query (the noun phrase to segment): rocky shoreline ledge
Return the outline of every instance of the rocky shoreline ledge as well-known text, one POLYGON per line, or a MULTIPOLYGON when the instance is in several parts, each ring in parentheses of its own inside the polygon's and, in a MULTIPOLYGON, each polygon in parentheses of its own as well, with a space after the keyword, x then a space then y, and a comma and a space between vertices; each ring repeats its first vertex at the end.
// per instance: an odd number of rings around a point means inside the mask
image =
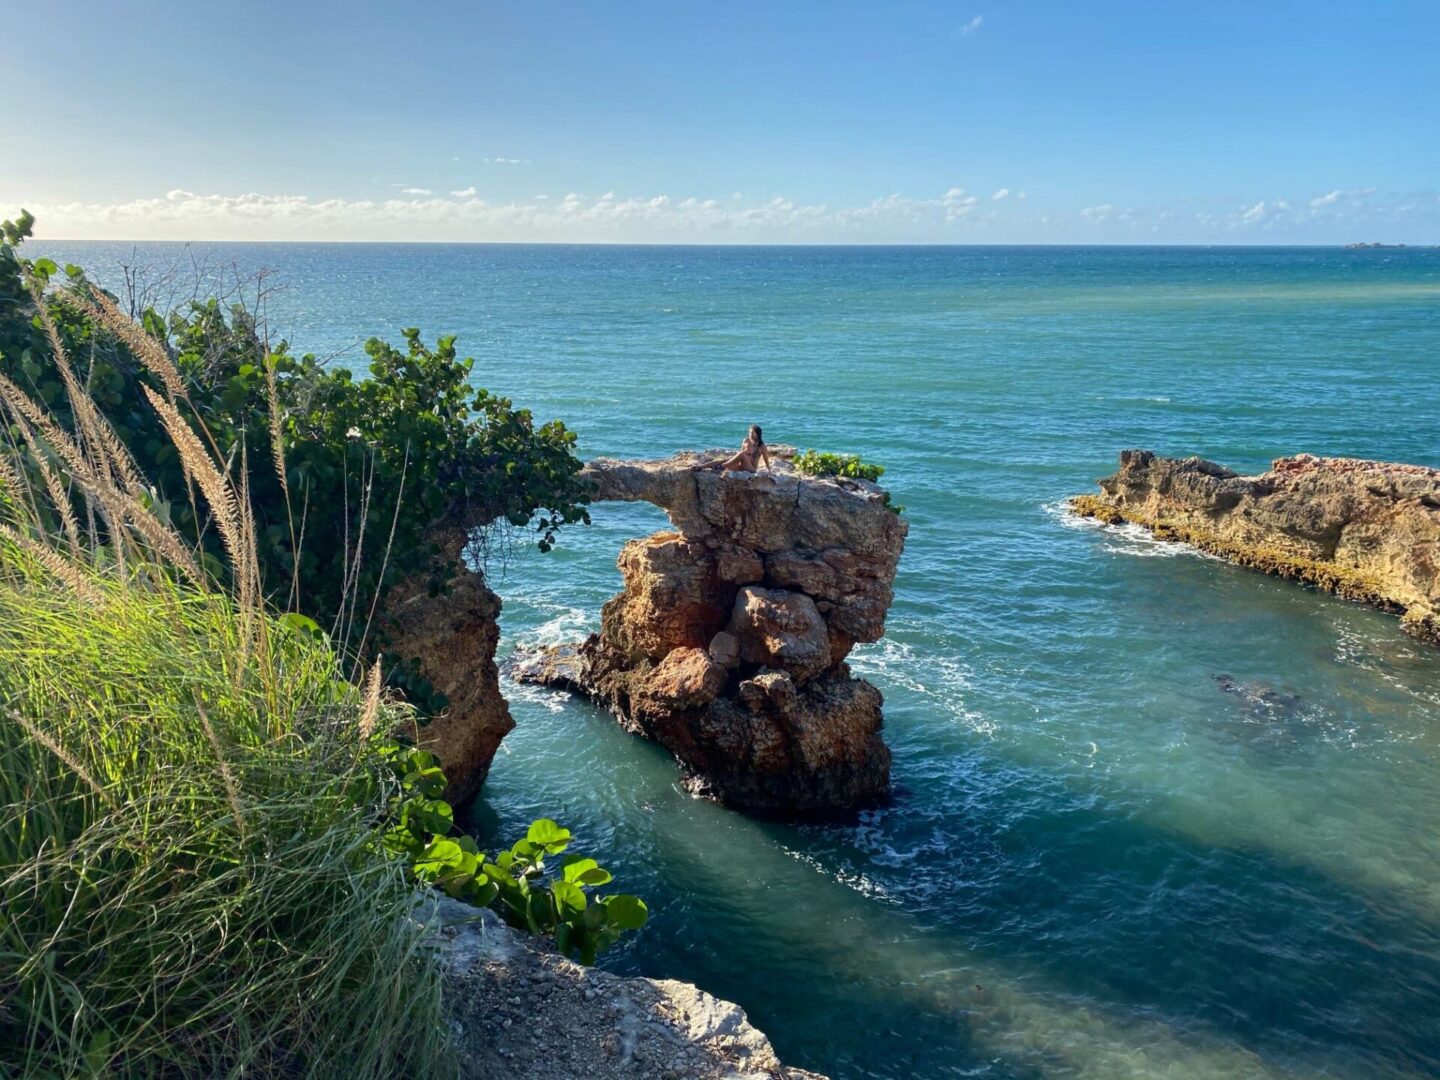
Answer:
POLYGON ((1235 563, 1311 585, 1401 616, 1401 629, 1415 638, 1440 646, 1440 470, 1413 465, 1305 455, 1276 459, 1267 473, 1248 477, 1201 458, 1171 459, 1144 450, 1122 451, 1117 473, 1098 481, 1102 494, 1075 497, 1069 504, 1077 513, 1108 523, 1134 522, 1160 538, 1182 541, 1235 563))
POLYGON ((420 917, 432 926, 442 968, 449 1020, 464 1080, 483 1080, 502 1076, 589 1080, 827 1080, 822 1075, 782 1065, 765 1034, 752 1026, 741 1008, 680 981, 624 977, 575 964, 546 947, 540 939, 509 928, 496 914, 438 897, 420 917))
POLYGON ((609 708, 626 729, 664 745, 682 764, 691 790, 743 811, 766 816, 792 817, 841 815, 883 801, 889 790, 890 753, 881 736, 883 699, 877 687, 852 675, 845 660, 855 644, 881 638, 908 524, 892 510, 884 490, 864 480, 799 475, 782 453, 771 472, 745 473, 694 469, 710 455, 684 453, 657 461, 592 460, 585 468, 597 500, 648 501, 665 510, 675 528, 626 544, 618 559, 625 589, 602 608, 601 631, 581 644, 554 648, 520 659, 513 671, 518 680, 581 692, 609 708))

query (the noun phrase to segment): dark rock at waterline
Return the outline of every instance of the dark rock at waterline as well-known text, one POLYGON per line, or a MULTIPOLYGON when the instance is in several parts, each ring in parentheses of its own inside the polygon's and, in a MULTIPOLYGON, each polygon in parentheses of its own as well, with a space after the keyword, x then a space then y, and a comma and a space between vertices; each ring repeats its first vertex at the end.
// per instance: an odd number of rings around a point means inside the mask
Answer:
POLYGON ((1234 695, 1251 708, 1274 714, 1294 714, 1300 710, 1302 700, 1300 695, 1282 691, 1264 685, 1241 683, 1226 674, 1217 674, 1212 677, 1223 692, 1234 695))

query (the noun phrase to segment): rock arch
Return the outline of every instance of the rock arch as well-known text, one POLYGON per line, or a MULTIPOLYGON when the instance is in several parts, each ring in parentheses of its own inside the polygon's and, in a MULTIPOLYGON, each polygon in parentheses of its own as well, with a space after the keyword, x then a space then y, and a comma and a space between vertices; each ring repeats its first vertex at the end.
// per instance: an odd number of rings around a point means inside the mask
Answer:
POLYGON ((783 817, 833 815, 876 804, 889 794, 890 753, 882 738, 882 695, 873 685, 852 675, 845 660, 855 643, 880 639, 907 528, 882 489, 866 481, 801 476, 780 456, 769 473, 695 471, 696 454, 655 461, 594 460, 585 467, 598 501, 647 501, 665 510, 674 528, 626 544, 618 560, 625 588, 602 607, 601 631, 584 642, 525 658, 516 666, 517 679, 576 690, 608 706, 623 726, 668 748, 684 767, 691 789, 746 812, 783 817))

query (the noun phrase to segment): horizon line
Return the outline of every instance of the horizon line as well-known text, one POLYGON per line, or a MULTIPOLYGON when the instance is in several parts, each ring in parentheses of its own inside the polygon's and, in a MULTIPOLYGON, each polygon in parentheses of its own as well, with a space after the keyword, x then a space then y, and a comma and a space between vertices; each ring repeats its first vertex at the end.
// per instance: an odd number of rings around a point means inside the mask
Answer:
POLYGON ((1267 243, 1173 242, 1130 242, 1100 241, 1081 243, 1031 242, 983 242, 961 243, 914 241, 807 242, 789 241, 764 242, 533 240, 355 240, 253 239, 208 238, 174 239, 68 237, 32 237, 25 242, 32 245, 54 243, 187 245, 192 244, 269 245, 565 247, 624 248, 723 248, 727 249, 806 248, 838 249, 853 248, 1049 248, 1060 249, 1091 248, 1241 248, 1252 249, 1304 248, 1349 250, 1378 249, 1438 250, 1440 243, 1380 242, 1375 241, 1267 243))

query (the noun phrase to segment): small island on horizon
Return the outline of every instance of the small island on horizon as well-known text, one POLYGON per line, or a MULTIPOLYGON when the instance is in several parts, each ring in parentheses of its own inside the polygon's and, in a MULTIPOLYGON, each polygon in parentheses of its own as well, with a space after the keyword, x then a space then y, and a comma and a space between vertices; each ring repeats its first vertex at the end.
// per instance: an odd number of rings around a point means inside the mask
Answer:
MULTIPOLYGON (((1403 249, 1413 246, 1403 243, 1389 244, 1376 241, 1377 242, 1353 242, 1345 245, 1345 250, 1386 249, 1403 249)), ((1414 245, 1421 248, 1435 247, 1438 245, 1414 245)))

